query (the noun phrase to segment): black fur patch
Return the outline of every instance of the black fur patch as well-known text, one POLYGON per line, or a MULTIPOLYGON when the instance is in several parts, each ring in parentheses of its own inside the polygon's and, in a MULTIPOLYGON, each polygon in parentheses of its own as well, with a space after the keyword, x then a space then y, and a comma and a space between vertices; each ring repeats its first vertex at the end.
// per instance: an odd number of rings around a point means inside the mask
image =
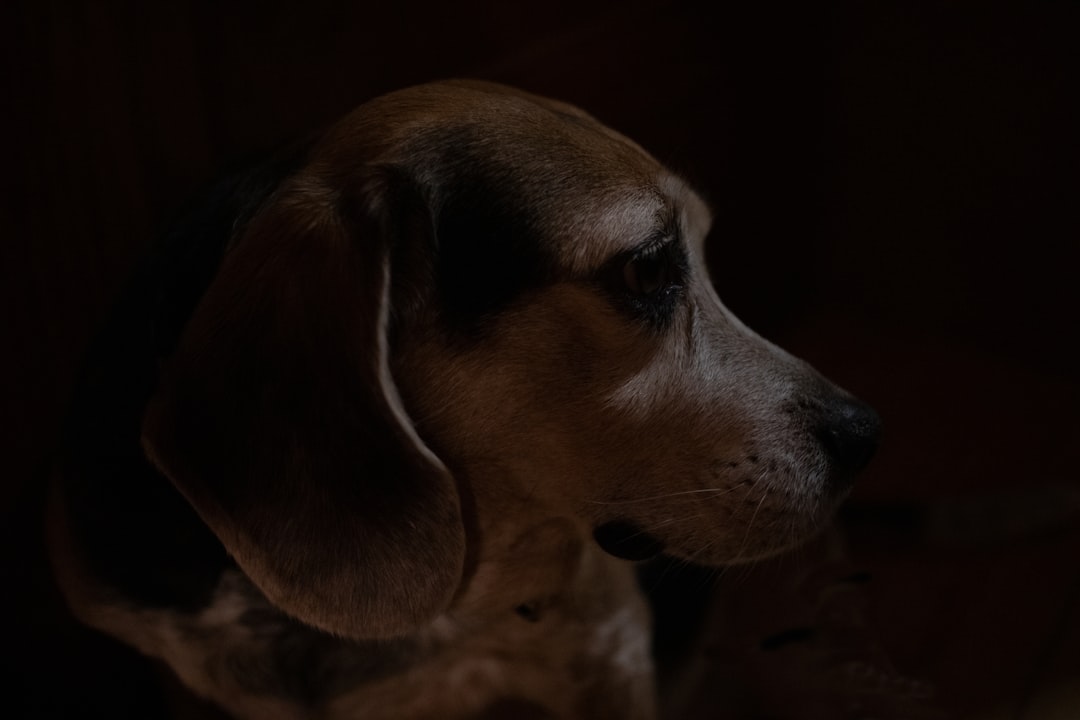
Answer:
POLYGON ((548 275, 547 262, 540 251, 539 231, 521 208, 524 204, 515 202, 511 187, 497 187, 487 178, 464 177, 455 182, 439 209, 436 224, 436 271, 442 310, 452 325, 471 327, 506 308, 523 292, 540 286, 548 275))
POLYGON ((481 134, 479 129, 467 125, 439 129, 415 140, 412 154, 429 160, 413 179, 430 208, 435 276, 440 310, 449 329, 473 333, 483 328, 485 321, 503 311, 522 295, 551 281, 554 269, 551 257, 544 252, 544 231, 539 220, 553 213, 547 193, 560 186, 559 172, 536 158, 544 156, 542 148, 528 158, 501 158, 490 152, 491 138, 481 134))

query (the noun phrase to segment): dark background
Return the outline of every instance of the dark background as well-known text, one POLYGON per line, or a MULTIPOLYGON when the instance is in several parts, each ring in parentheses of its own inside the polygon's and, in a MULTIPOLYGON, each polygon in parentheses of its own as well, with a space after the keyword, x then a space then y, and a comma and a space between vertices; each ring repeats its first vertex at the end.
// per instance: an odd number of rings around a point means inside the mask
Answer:
POLYGON ((639 142, 696 184, 718 212, 709 256, 720 295, 744 320, 874 404, 886 419, 886 442, 846 513, 852 555, 872 572, 871 609, 879 636, 901 670, 934 681, 943 705, 964 717, 1061 718, 1049 710, 1056 695, 1080 704, 1080 500, 1080 394, 1077 280, 1080 228, 1078 128, 1080 3, 923 0, 799 4, 557 0, 525 7, 495 2, 130 3, 15 1, 0 6, 3 85, 0 209, 4 475, 0 488, 6 679, 45 709, 61 694, 91 704, 140 682, 121 654, 66 622, 43 570, 36 513, 47 463, 84 345, 157 228, 193 190, 244 157, 333 120, 367 98, 407 84, 457 75, 500 80, 578 104, 639 142))

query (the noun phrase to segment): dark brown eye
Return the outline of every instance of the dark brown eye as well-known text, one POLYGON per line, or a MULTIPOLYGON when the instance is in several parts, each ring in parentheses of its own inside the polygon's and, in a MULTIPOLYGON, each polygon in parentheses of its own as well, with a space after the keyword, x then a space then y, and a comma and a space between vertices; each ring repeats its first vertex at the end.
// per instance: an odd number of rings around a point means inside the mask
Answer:
POLYGON ((635 295, 644 296, 650 296, 656 294, 668 286, 672 280, 671 262, 667 252, 657 252, 652 254, 638 257, 627 262, 623 269, 623 278, 627 288, 635 295))
POLYGON ((633 318, 644 321, 655 329, 663 329, 672 321, 685 293, 684 285, 689 273, 686 251, 678 237, 663 236, 643 245, 617 255, 601 268, 597 279, 617 306, 633 318))

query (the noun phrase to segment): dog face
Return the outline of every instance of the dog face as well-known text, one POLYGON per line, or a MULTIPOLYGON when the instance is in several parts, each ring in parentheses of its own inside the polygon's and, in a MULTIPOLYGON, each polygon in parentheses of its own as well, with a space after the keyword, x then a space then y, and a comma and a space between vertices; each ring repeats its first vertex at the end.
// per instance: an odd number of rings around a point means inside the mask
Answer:
POLYGON ((469 188, 506 213, 495 218, 473 203, 466 219, 451 217, 454 233, 444 233, 468 257, 455 263, 453 282, 467 289, 466 331, 454 325, 461 318, 440 312, 402 332, 398 380, 416 424, 442 457, 465 476, 511 486, 538 506, 581 519, 609 551, 634 558, 660 550, 704 563, 728 563, 767 555, 799 542, 823 523, 875 448, 878 422, 875 415, 802 362, 754 334, 722 305, 706 273, 703 244, 711 224, 710 212, 695 192, 633 143, 579 113, 529 98, 498 96, 509 108, 491 114, 529 122, 482 133, 485 142, 453 143, 457 159, 470 169, 469 188), (491 260, 503 251, 469 235, 479 230, 498 243, 513 237, 515 260, 491 260), (504 268, 509 266, 516 293, 503 292, 504 268), (522 256, 531 264, 525 272, 514 267, 522 256), (501 304, 490 311, 488 293, 501 304))
POLYGON ((637 146, 575 108, 489 84, 451 83, 404 90, 366 104, 319 139, 305 163, 242 228, 164 371, 144 421, 144 442, 151 457, 184 493, 261 590, 278 606, 318 627, 356 637, 401 634, 450 605, 475 559, 509 527, 558 518, 618 557, 639 558, 659 551, 710 564, 757 558, 799 542, 823 523, 873 450, 879 424, 873 412, 744 326, 721 304, 705 271, 703 243, 711 222, 708 209, 689 187, 637 146))

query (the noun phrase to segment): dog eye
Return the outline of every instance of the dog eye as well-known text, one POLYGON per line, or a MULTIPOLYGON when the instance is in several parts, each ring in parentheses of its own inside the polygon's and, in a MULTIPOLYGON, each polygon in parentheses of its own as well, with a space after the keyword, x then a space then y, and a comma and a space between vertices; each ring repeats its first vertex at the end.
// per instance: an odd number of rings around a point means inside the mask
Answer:
POLYGON ((672 269, 670 259, 666 252, 656 252, 651 254, 634 258, 628 261, 623 268, 623 279, 627 287, 633 295, 646 296, 654 295, 668 286, 672 280, 672 269))
POLYGON ((598 279, 618 306, 635 318, 640 319, 657 328, 664 328, 672 319, 683 293, 688 270, 685 248, 677 238, 662 238, 641 248, 625 252, 614 257, 602 269, 598 279))

